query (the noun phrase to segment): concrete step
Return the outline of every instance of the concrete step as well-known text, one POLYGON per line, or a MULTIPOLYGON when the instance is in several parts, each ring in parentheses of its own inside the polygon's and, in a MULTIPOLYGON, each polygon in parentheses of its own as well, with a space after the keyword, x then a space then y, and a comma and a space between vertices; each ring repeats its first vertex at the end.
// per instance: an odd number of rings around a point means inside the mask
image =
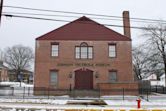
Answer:
POLYGON ((72 92, 71 90, 71 95, 69 96, 74 97, 99 97, 100 95, 99 91, 97 90, 73 90, 72 92))

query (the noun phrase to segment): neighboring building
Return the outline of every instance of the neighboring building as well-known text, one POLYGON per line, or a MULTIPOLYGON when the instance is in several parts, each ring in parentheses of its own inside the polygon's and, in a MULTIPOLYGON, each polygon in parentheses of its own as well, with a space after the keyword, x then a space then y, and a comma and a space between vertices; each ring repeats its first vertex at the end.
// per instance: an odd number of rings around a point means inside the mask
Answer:
POLYGON ((8 75, 8 69, 5 65, 4 67, 3 61, 0 61, 0 81, 8 81, 9 80, 8 75))
POLYGON ((150 85, 153 86, 165 86, 165 76, 163 73, 159 78, 161 79, 157 79, 157 75, 155 74, 151 74, 146 76, 145 76, 143 80, 147 80, 150 81, 150 85))
POLYGON ((150 86, 159 86, 160 85, 160 81, 158 80, 157 79, 157 75, 155 74, 146 74, 143 80, 147 80, 150 81, 150 86))
MULTIPOLYGON (((64 89, 65 90, 85 90, 100 89, 101 91, 107 89, 138 89, 138 84, 134 82, 134 77, 132 73, 132 63, 131 42, 130 31, 129 12, 125 11, 123 14, 124 22, 124 36, 84 16, 72 22, 67 24, 44 35, 36 39, 36 47, 35 64, 35 68, 34 89, 43 88, 50 88, 58 90, 64 89)), ((38 94, 37 90, 35 90, 35 94, 38 94)), ((40 92, 40 94, 44 94, 44 92, 40 92)), ((134 94, 136 92, 131 92, 134 94)))
POLYGON ((34 72, 30 73, 29 78, 29 84, 33 84, 34 80, 34 73, 32 73, 34 72))
POLYGON ((165 83, 165 74, 162 74, 160 77, 160 85, 165 87, 166 86, 165 83))
POLYGON ((157 80, 157 75, 156 74, 152 74, 150 75, 145 79, 150 80, 157 80))
MULTIPOLYGON (((23 70, 20 72, 20 76, 19 77, 21 80, 22 81, 26 83, 33 83, 33 72, 27 70, 23 70)), ((9 70, 8 72, 10 82, 11 81, 17 81, 17 75, 15 70, 9 70)))
POLYGON ((157 80, 157 75, 155 74, 148 74, 150 75, 147 74, 144 78, 144 80, 157 80))

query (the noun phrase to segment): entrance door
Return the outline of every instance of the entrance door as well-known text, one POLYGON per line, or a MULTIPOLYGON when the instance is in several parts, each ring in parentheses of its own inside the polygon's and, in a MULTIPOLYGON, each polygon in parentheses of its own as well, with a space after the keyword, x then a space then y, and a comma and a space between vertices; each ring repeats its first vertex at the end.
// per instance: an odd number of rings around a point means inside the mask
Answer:
POLYGON ((87 69, 85 70, 80 69, 80 70, 75 71, 75 89, 89 89, 87 90, 92 89, 93 89, 93 71, 87 69))

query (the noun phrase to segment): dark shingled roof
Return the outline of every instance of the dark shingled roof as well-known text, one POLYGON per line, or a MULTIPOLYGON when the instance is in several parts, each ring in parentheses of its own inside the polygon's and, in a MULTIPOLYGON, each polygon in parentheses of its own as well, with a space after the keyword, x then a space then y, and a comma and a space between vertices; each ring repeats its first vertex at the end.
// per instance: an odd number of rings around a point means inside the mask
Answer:
POLYGON ((35 39, 38 40, 95 40, 100 41, 98 40, 109 41, 131 41, 131 39, 130 38, 125 36, 110 29, 84 16, 80 18, 61 27, 52 31, 37 38, 35 39))

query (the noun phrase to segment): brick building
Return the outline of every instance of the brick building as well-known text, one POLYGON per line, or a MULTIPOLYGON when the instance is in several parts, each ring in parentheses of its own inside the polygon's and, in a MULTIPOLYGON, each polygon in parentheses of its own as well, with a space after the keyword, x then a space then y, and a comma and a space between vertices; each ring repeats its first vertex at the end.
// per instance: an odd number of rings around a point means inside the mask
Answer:
MULTIPOLYGON (((29 84, 30 82, 32 85, 33 81, 33 72, 25 69, 23 70, 21 70, 20 73, 20 77, 19 78, 21 81, 29 84)), ((10 82, 11 81, 17 81, 17 71, 13 69, 9 69, 11 70, 8 70, 8 74, 10 82)))
MULTIPOLYGON (((36 49, 35 68, 34 89, 41 88, 49 88, 57 90, 63 89, 66 90, 89 90, 98 89, 102 90, 109 89, 123 89, 121 88, 129 89, 133 88, 137 89, 138 87, 137 83, 134 83, 134 77, 132 73, 132 61, 131 46, 130 29, 129 14, 128 10, 123 12, 124 30, 124 35, 120 34, 84 16, 59 28, 52 31, 36 39, 36 49)), ((37 90, 35 92, 37 95, 37 90)))
POLYGON ((9 81, 8 74, 8 68, 2 63, 4 62, 0 60, 0 81, 9 81))

